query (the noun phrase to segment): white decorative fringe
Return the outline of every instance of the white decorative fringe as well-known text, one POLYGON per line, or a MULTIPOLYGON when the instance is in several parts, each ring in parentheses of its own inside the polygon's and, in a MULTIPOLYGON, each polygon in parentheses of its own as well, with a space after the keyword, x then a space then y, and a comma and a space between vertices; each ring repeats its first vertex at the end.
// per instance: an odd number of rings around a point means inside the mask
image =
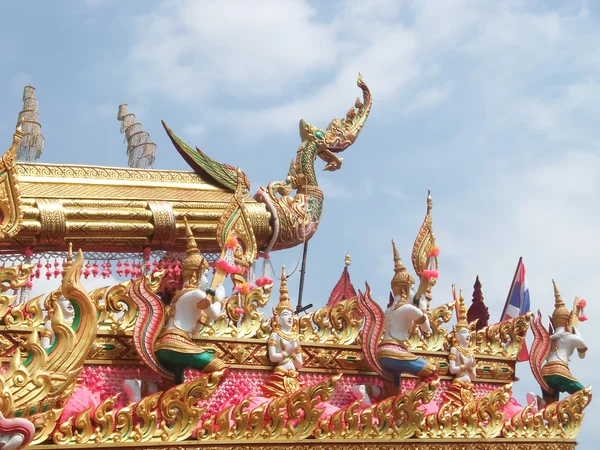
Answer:
POLYGON ((148 133, 143 130, 141 123, 137 122, 134 114, 128 113, 126 104, 120 104, 117 119, 121 121, 121 125, 120 132, 125 134, 125 138, 127 143, 128 166, 132 168, 146 168, 151 167, 155 160, 156 152, 156 144, 151 141, 148 133))
POLYGON ((41 127, 37 110, 38 106, 38 102, 35 98, 35 89, 30 86, 25 86, 23 96, 23 110, 19 113, 18 118, 17 127, 21 126, 22 137, 17 150, 17 160, 20 161, 30 162, 39 159, 43 151, 45 141, 41 131, 41 127))

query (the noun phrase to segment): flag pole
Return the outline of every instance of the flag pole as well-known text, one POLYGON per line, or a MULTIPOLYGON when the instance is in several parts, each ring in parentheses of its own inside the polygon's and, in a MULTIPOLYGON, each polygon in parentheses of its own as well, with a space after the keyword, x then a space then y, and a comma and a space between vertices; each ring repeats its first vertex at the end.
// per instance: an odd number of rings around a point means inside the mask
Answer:
POLYGON ((519 269, 522 264, 522 257, 520 257, 517 265, 513 279, 511 283, 511 287, 507 296, 507 300, 506 300, 504 308, 502 312, 501 318, 499 322, 500 323, 504 321, 504 317, 506 312, 506 310, 510 301, 510 297, 517 277, 519 269))
POLYGON ((308 245, 308 240, 304 243, 302 264, 300 274, 299 290, 298 299, 296 310, 296 314, 301 314, 299 313, 304 312, 309 309, 314 305, 310 304, 303 307, 302 304, 302 300, 305 274, 306 270, 307 253, 308 245))

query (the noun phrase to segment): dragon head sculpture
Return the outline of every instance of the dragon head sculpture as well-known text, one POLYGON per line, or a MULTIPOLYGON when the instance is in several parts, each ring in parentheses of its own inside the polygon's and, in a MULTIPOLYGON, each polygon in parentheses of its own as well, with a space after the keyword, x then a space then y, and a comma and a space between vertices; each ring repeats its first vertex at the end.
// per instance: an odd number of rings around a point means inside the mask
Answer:
POLYGON ((321 129, 311 125, 303 120, 300 121, 300 135, 303 142, 312 141, 318 145, 318 149, 316 155, 326 163, 324 170, 333 171, 340 169, 342 165, 342 158, 337 155, 345 150, 355 142, 363 127, 369 115, 372 103, 370 90, 363 81, 362 74, 359 74, 357 84, 363 92, 363 102, 358 97, 353 107, 349 110, 344 119, 335 118, 331 121, 326 130, 321 129))

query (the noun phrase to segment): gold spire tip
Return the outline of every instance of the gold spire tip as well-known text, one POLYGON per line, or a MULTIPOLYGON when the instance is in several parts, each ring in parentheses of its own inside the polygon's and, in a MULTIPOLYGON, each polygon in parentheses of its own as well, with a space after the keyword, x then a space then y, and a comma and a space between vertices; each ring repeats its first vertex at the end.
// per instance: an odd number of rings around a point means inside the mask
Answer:
POLYGON ((184 217, 184 219, 186 234, 187 248, 186 250, 188 254, 190 253, 194 253, 198 252, 197 245, 193 232, 188 222, 186 217, 184 217))
POLYGON ((287 286, 287 277, 285 271, 285 266, 282 265, 281 279, 280 288, 280 302, 285 301, 289 301, 289 298, 287 286))
POLYGON ((347 253, 345 257, 345 260, 344 260, 346 268, 347 266, 348 268, 351 263, 351 258, 349 253, 347 253))
POLYGON ((554 279, 552 281, 554 290, 555 300, 555 304, 556 306, 560 305, 564 305, 562 298, 554 279))
POLYGON ((394 256, 394 272, 397 273, 404 272, 407 270, 406 269, 402 262, 399 252, 397 248, 394 240, 392 239, 393 252, 394 256))
POLYGON ((400 255, 397 248, 394 240, 392 239, 393 252, 394 256, 394 261, 401 260, 400 255))
POLYGON ((428 189, 427 202, 427 214, 429 214, 431 212, 433 204, 432 203, 431 190, 428 189))

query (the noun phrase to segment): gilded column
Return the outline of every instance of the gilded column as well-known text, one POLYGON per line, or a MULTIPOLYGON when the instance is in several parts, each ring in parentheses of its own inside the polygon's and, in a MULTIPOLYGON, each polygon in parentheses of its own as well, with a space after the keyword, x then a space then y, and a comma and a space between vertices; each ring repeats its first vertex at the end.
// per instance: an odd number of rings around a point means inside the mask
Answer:
POLYGON ((65 239, 67 230, 65 212, 61 202, 56 199, 37 199, 37 206, 39 210, 40 230, 38 245, 57 246, 61 246, 65 239))
POLYGON ((175 243, 176 231, 176 223, 174 211, 170 203, 165 201, 148 201, 148 205, 152 213, 152 218, 154 226, 154 232, 151 241, 152 245, 171 245, 175 243))

